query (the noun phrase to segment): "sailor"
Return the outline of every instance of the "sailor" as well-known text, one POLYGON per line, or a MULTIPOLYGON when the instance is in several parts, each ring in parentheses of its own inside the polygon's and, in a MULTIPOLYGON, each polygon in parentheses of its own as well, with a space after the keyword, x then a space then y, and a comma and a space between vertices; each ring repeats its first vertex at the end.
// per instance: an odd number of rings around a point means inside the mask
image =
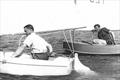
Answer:
POLYGON ((24 43, 20 46, 18 48, 14 54, 13 53, 12 57, 20 57, 18 56, 22 55, 23 51, 26 47, 29 47, 31 50, 31 55, 33 59, 37 59, 48 60, 49 56, 49 55, 52 51, 53 50, 51 45, 41 37, 34 32, 34 29, 32 25, 30 24, 26 25, 24 28, 24 32, 25 32, 27 37, 25 39, 23 42, 24 43))
POLYGON ((105 44, 110 45, 115 45, 114 37, 115 39, 114 33, 105 27, 102 28, 101 29, 99 24, 95 24, 94 26, 94 30, 92 30, 93 33, 97 33, 97 35, 98 39, 94 39, 93 42, 93 43, 103 45, 107 45, 105 44))

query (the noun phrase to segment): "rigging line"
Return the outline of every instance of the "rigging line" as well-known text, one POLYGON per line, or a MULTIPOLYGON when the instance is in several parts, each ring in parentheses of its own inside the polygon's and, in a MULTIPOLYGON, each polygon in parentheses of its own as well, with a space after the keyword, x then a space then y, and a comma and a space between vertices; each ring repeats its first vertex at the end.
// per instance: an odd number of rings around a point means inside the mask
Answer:
POLYGON ((72 32, 70 29, 69 33, 70 31, 70 37, 72 45, 72 54, 74 54, 74 46, 73 43, 74 45, 73 41, 73 37, 71 32, 72 32))
POLYGON ((72 50, 69 43, 68 42, 66 35, 64 31, 65 30, 62 31, 65 39, 69 48, 72 54, 72 50))

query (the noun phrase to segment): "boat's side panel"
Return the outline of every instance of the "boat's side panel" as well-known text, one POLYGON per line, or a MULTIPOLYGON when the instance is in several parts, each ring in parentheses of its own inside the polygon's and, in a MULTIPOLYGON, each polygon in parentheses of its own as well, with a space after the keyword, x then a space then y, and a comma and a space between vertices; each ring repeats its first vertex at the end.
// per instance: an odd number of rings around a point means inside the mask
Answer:
POLYGON ((36 66, 32 65, 31 66, 29 65, 22 65, 7 63, 1 63, 0 61, 0 71, 1 73, 5 73, 19 75, 29 75, 42 76, 57 75, 66 75, 70 74, 71 70, 69 66, 41 66, 43 65, 39 66, 41 65, 38 66, 34 65, 36 66))
MULTIPOLYGON (((73 44, 75 52, 83 53, 92 54, 120 54, 120 45, 95 45, 85 44, 79 43, 75 43, 73 44)), ((63 44, 63 48, 67 49, 68 51, 70 49, 67 42, 64 42, 63 44)), ((69 42, 70 47, 72 48, 72 43, 69 42)))

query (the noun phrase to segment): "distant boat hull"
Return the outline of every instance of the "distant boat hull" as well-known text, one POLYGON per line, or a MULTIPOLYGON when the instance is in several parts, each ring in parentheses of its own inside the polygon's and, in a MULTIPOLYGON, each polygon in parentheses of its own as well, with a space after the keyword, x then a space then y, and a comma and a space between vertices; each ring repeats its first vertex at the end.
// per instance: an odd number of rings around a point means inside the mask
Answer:
POLYGON ((70 42, 66 43, 68 42, 63 42, 63 48, 66 50, 70 51, 71 49, 75 51, 76 52, 86 54, 120 54, 120 45, 93 45, 85 43, 80 42, 76 42, 72 43, 70 42), (72 49, 72 44, 74 47, 73 48, 75 49, 72 49), (68 44, 69 44, 69 45, 68 46, 68 44))
MULTIPOLYGON (((4 73, 16 75, 27 75, 42 76, 56 76, 65 75, 69 75, 71 72, 73 68, 72 67, 73 60, 72 58, 60 57, 56 58, 53 60, 40 60, 30 59, 18 58, 14 58, 6 57, 6 59, 3 52, 0 52, 0 73, 4 73)), ((8 52, 6 53, 4 54, 11 54, 8 52)))

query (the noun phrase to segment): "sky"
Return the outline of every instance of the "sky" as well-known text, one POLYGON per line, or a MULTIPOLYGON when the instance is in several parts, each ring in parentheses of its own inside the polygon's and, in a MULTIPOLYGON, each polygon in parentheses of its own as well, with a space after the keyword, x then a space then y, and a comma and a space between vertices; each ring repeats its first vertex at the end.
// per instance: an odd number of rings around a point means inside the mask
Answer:
POLYGON ((45 31, 55 30, 62 29, 80 27, 88 27, 86 28, 81 30, 89 30, 93 29, 94 24, 99 24, 103 27, 106 27, 112 30, 120 30, 120 0, 76 0, 76 4, 75 5, 74 0, 0 0, 0 35, 5 34, 13 34, 20 33, 24 32, 23 27, 28 24, 32 24, 34 27, 36 32, 45 31))

